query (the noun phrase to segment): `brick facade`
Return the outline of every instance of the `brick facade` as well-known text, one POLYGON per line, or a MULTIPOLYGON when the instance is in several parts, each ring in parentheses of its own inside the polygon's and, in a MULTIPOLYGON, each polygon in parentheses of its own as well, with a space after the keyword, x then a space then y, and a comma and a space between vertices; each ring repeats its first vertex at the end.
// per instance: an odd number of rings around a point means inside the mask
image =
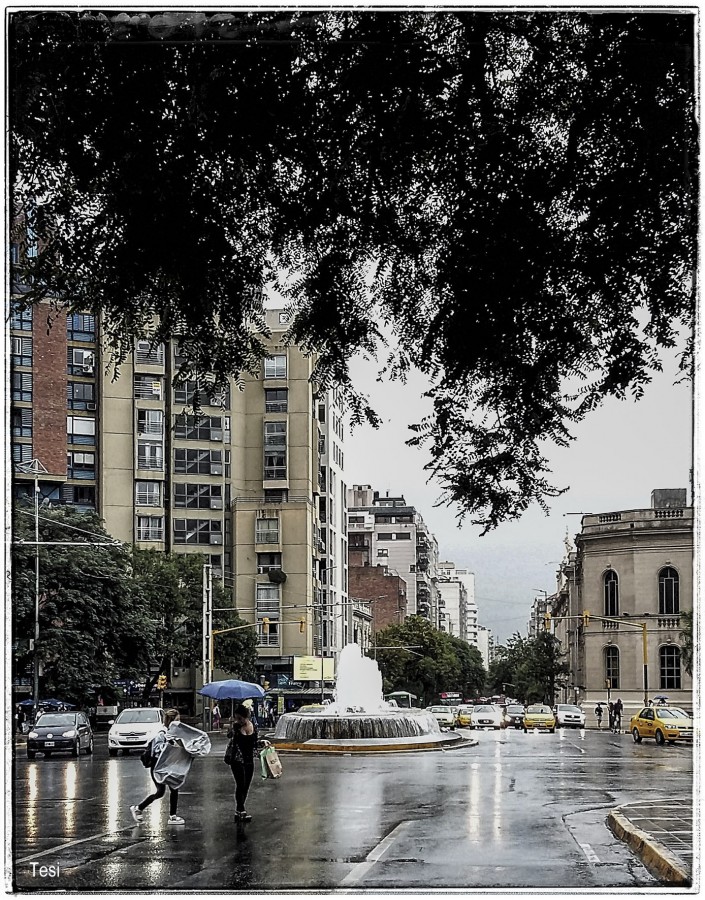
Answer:
POLYGON ((67 349, 66 318, 64 312, 55 312, 42 305, 34 307, 33 328, 33 416, 34 420, 33 453, 42 463, 50 474, 65 477, 67 469, 66 451, 67 443, 66 417, 67 349), (51 328, 47 323, 51 315, 51 328))
POLYGON ((355 566, 351 561, 348 571, 348 588, 350 597, 373 601, 371 605, 372 617, 372 631, 376 632, 390 625, 403 623, 406 613, 407 584, 398 574, 389 574, 386 568, 381 566, 355 566))

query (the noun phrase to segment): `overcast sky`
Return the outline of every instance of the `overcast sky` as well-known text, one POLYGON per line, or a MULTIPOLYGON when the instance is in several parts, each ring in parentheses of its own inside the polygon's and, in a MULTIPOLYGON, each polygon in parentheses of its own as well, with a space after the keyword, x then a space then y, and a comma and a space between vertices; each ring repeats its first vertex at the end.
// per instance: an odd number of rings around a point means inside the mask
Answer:
POLYGON ((433 506, 441 493, 437 484, 428 482, 422 465, 429 459, 427 450, 407 447, 408 425, 419 420, 430 407, 420 398, 426 384, 420 374, 405 385, 375 383, 376 365, 358 359, 352 367, 357 388, 367 393, 385 424, 378 430, 360 425, 345 439, 345 475, 347 484, 369 484, 381 494, 403 495, 408 503, 415 506, 438 541, 441 560, 449 560, 474 572, 480 623, 491 629, 500 644, 516 632, 526 635, 530 608, 538 589, 554 592, 556 569, 565 552, 566 527, 572 537, 580 530, 580 516, 565 514, 579 512, 603 512, 650 507, 653 488, 687 488, 691 504, 690 473, 692 454, 692 389, 686 385, 673 385, 677 375, 675 362, 656 378, 640 402, 609 400, 574 431, 576 439, 568 449, 556 448, 546 450, 553 474, 546 477, 550 483, 570 490, 550 503, 549 517, 537 506, 530 508, 520 520, 503 525, 481 538, 480 528, 467 524, 458 529, 455 507, 433 506))

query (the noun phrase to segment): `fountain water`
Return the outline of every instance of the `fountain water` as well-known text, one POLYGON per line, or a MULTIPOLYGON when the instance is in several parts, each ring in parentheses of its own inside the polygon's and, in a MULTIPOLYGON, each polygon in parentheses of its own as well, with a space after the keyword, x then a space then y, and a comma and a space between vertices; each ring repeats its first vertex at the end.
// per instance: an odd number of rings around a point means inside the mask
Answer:
POLYGON ((363 656, 357 643, 344 646, 340 656, 334 702, 319 709, 285 714, 280 717, 277 723, 273 740, 278 749, 323 752, 350 751, 369 752, 431 749, 445 749, 451 745, 468 744, 456 733, 442 733, 435 716, 423 710, 397 708, 385 702, 382 693, 382 678, 376 661, 363 656))

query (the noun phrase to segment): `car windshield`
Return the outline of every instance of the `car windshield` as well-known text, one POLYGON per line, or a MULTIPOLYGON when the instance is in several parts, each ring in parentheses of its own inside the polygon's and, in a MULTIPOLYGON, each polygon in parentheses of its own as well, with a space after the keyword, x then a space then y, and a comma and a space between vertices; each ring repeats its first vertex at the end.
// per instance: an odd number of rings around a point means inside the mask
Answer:
POLYGON ((661 709, 657 711, 658 718, 663 719, 673 719, 682 718, 683 716, 681 711, 670 708, 668 709, 661 709))
POLYGON ((445 706, 434 706, 429 708, 429 711, 433 713, 446 713, 450 714, 451 712, 450 708, 445 706))
POLYGON ((121 712, 117 720, 117 724, 152 723, 160 721, 159 711, 156 709, 133 709, 121 712))
POLYGON ((528 712, 532 714, 550 714, 551 712, 549 708, 545 706, 529 706, 528 712))
POLYGON ((560 711, 578 713, 582 712, 580 708, 576 706, 572 705, 558 705, 557 708, 560 711))
POLYGON ((475 712, 487 714, 485 713, 491 713, 495 712, 495 708, 491 706, 479 706, 475 708, 475 712))
POLYGON ((43 714, 37 721, 37 726, 46 727, 54 727, 68 725, 73 725, 75 722, 75 718, 73 714, 43 714))
POLYGON ((473 711, 470 707, 462 706, 457 708, 459 709, 457 710, 459 714, 467 714, 473 711))
POLYGON ((510 714, 518 714, 524 712, 524 707, 517 705, 507 706, 507 712, 510 714))
POLYGON ((680 717, 685 718, 692 718, 692 715, 688 713, 688 712, 681 708, 675 707, 670 707, 671 711, 675 713, 680 717))

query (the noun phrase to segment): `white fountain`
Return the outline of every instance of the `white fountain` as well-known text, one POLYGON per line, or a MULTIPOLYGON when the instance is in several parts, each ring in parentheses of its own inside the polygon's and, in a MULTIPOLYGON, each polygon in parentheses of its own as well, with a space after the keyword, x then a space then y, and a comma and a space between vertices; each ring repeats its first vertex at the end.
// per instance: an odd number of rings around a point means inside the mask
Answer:
POLYGON ((452 745, 467 745, 468 742, 455 733, 443 733, 435 717, 426 711, 418 709, 400 709, 385 702, 382 693, 382 678, 377 662, 362 655, 359 645, 353 643, 345 646, 340 655, 334 702, 319 709, 284 714, 278 719, 273 740, 278 749, 323 752, 366 752, 445 749, 452 745))

